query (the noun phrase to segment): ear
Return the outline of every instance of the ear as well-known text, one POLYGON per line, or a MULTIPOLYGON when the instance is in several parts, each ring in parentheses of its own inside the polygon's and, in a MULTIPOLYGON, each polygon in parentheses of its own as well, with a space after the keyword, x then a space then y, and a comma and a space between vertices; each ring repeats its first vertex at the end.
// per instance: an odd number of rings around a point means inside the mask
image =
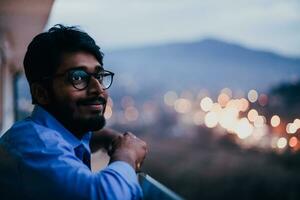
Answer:
POLYGON ((31 91, 33 96, 36 100, 38 104, 42 105, 46 105, 49 104, 50 100, 49 91, 43 86, 39 83, 33 83, 31 86, 31 91))

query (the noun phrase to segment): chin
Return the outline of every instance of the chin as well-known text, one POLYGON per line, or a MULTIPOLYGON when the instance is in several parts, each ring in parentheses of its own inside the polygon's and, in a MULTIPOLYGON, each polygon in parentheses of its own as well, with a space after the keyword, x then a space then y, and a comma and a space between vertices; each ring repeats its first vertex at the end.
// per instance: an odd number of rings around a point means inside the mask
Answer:
POLYGON ((80 123, 82 127, 88 131, 96 131, 101 129, 105 126, 106 122, 106 121, 103 115, 99 115, 94 117, 90 117, 83 120, 79 120, 82 122, 80 123))

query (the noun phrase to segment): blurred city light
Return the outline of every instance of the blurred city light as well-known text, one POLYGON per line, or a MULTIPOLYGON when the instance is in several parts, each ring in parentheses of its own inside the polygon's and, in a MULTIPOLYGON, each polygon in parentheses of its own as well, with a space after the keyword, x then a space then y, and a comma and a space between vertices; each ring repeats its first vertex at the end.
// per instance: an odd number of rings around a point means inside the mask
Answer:
POLYGON ((174 104, 176 100, 178 97, 177 93, 173 91, 167 91, 169 92, 165 93, 164 97, 164 101, 166 105, 170 106, 174 106, 174 104))
POLYGON ((252 103, 256 102, 258 98, 258 94, 256 90, 250 90, 248 93, 248 100, 252 103))
POLYGON ((292 123, 288 123, 286 127, 286 129, 287 133, 292 134, 296 133, 297 129, 297 128, 296 124, 292 123))
POLYGON ((212 109, 213 103, 213 101, 208 97, 206 97, 202 99, 200 103, 200 106, 203 111, 207 112, 212 109))
POLYGON ((289 146, 293 148, 293 147, 297 146, 298 142, 298 139, 294 136, 290 138, 289 142, 289 146))
POLYGON ((277 115, 273 115, 271 119, 271 123, 270 121, 272 127, 276 127, 280 125, 280 117, 277 115))
POLYGON ((208 128, 212 128, 217 126, 218 122, 218 117, 216 113, 214 112, 208 112, 205 116, 205 124, 208 128))
POLYGON ((124 114, 125 118, 129 121, 136 121, 138 118, 139 114, 138 110, 134 107, 132 106, 128 106, 125 110, 124 114))
POLYGON ((239 110, 243 112, 246 112, 247 111, 249 107, 249 103, 247 99, 243 98, 242 97, 239 101, 239 110))
POLYGON ((218 97, 218 103, 222 106, 220 107, 225 107, 228 102, 229 102, 230 98, 227 94, 223 93, 221 93, 218 97))
POLYGON ((231 89, 227 88, 223 88, 221 91, 221 93, 227 94, 226 95, 230 98, 232 98, 232 93, 231 89))
POLYGON ((238 136, 239 138, 244 139, 248 137, 252 134, 253 130, 253 125, 250 124, 247 118, 243 118, 238 121, 237 125, 234 130, 238 136))
POLYGON ((175 109, 178 113, 188 113, 191 109, 191 102, 187 99, 181 98, 176 100, 174 105, 175 109))
POLYGON ((249 121, 254 122, 257 118, 258 116, 258 112, 254 109, 252 109, 248 112, 248 116, 247 114, 249 121))
MULTIPOLYGON (((300 128, 300 119, 296 118, 291 123, 283 122, 279 115, 274 115, 267 119, 264 115, 259 113, 258 110, 263 113, 262 108, 266 106, 268 102, 268 96, 265 94, 258 95, 257 91, 253 89, 249 91, 247 95, 248 99, 241 96, 237 98, 232 98, 232 91, 228 88, 224 88, 216 97, 215 103, 212 97, 208 96, 209 92, 205 90, 200 91, 195 99, 192 91, 186 90, 182 91, 179 96, 177 92, 172 90, 167 91, 163 97, 164 105, 170 107, 179 114, 178 117, 179 122, 182 122, 185 126, 190 125, 203 126, 215 129, 215 134, 222 133, 234 134, 237 138, 236 142, 240 145, 245 147, 254 146, 265 148, 283 149, 287 147, 293 148, 293 150, 297 150, 298 140, 297 136, 295 135, 300 128), (295 134, 290 138, 288 134, 295 134)), ((125 111, 117 111, 113 116, 121 123, 127 123, 138 120, 140 117, 144 123, 154 123, 160 111, 156 101, 154 100, 149 100, 143 103, 141 107, 143 111, 139 112, 132 96, 124 96, 121 100, 121 105, 125 111)), ((107 108, 105 114, 105 118, 112 118, 113 114, 112 109, 113 103, 112 99, 108 99, 107 108)))
POLYGON ((295 119, 293 123, 297 126, 297 130, 298 129, 300 128, 300 119, 295 119))
POLYGON ((278 139, 277 143, 277 147, 281 149, 285 148, 287 144, 287 139, 283 137, 282 137, 278 139))
POLYGON ((267 105, 268 101, 268 98, 266 94, 260 94, 258 100, 258 104, 259 102, 260 106, 264 106, 267 105))
POLYGON ((257 128, 259 128, 263 127, 266 122, 266 120, 264 116, 257 116, 254 122, 254 126, 257 128))
POLYGON ((133 106, 134 104, 134 99, 132 97, 128 96, 124 96, 121 100, 121 104, 124 109, 126 109, 126 107, 133 106))

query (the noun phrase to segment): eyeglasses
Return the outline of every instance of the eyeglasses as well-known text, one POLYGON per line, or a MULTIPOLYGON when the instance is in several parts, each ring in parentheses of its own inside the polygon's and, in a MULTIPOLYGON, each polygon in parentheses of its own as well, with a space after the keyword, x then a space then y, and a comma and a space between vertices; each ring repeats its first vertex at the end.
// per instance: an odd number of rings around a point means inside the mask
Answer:
POLYGON ((112 84, 113 80, 114 73, 106 70, 102 70, 98 72, 94 73, 89 73, 82 69, 73 69, 68 71, 65 73, 61 74, 57 74, 54 76, 63 76, 67 75, 67 81, 73 85, 73 87, 79 90, 82 90, 87 88, 90 82, 92 76, 100 83, 104 90, 108 89, 112 84))

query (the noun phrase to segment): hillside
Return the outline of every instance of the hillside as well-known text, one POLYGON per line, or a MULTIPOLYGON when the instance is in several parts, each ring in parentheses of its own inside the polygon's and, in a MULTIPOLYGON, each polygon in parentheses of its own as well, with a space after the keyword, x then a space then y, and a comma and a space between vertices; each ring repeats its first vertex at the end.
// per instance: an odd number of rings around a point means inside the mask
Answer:
POLYGON ((115 85, 112 90, 117 90, 128 85, 135 85, 137 92, 145 88, 150 89, 154 87, 159 88, 164 90, 173 89, 179 90, 192 88, 197 89, 207 89, 211 91, 218 91, 224 87, 228 87, 234 90, 248 90, 254 88, 260 91, 266 91, 271 87, 282 82, 294 80, 300 78, 300 58, 290 58, 268 52, 250 49, 237 45, 213 39, 208 39, 197 42, 191 43, 181 43, 119 50, 106 53, 104 61, 106 66, 116 73, 115 85))

